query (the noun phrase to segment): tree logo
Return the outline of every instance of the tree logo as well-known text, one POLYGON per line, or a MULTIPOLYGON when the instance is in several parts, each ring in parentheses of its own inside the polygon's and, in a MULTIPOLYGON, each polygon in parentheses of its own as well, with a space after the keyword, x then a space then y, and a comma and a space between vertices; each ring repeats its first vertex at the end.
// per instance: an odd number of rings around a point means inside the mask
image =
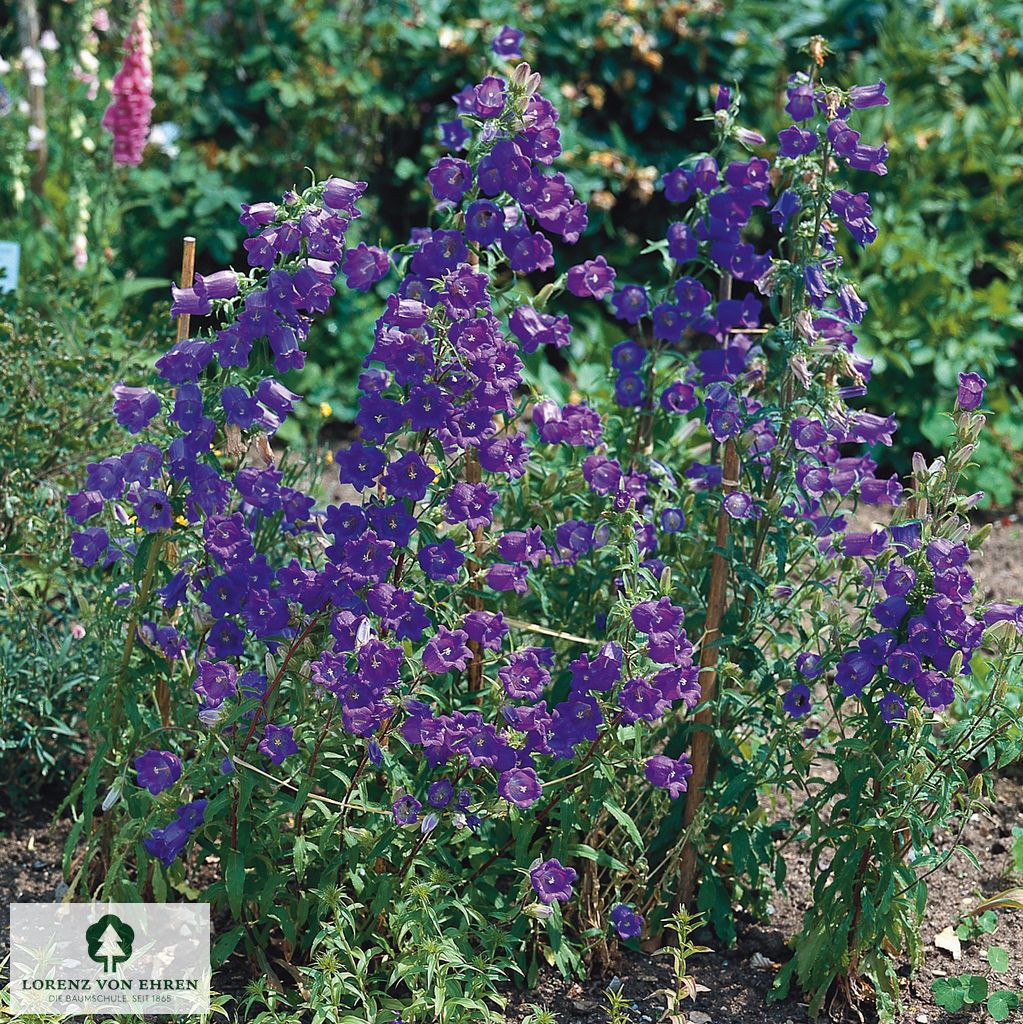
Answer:
POLYGON ((134 932, 132 928, 115 915, 107 914, 88 927, 85 933, 90 958, 103 966, 104 973, 111 973, 115 971, 118 964, 126 962, 131 956, 134 938, 134 932))

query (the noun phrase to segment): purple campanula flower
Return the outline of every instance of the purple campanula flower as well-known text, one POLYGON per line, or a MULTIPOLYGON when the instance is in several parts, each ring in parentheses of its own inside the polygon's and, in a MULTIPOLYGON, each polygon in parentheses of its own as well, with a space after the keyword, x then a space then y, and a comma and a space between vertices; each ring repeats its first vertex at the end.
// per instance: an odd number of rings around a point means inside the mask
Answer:
POLYGON ((988 381, 975 372, 959 373, 959 380, 957 398, 957 406, 964 411, 973 411, 980 407, 983 402, 985 389, 988 381))
POLYGON ((97 491, 106 499, 115 499, 120 497, 124 491, 125 475, 125 468, 122 459, 115 456, 104 459, 98 463, 89 463, 86 468, 87 476, 84 491, 97 491))
POLYGON ((473 136, 461 118, 456 118, 449 121, 440 122, 439 127, 441 145, 451 150, 461 150, 473 136))
POLYGON ((617 904, 612 909, 609 916, 609 920, 620 938, 624 940, 639 938, 644 926, 644 918, 631 907, 625 904, 617 904))
POLYGON ((686 519, 681 509, 669 507, 662 510, 659 517, 660 526, 663 531, 670 534, 678 533, 685 527, 686 519))
POLYGON ((204 799, 198 799, 177 808, 174 819, 165 827, 152 829, 150 835, 142 842, 149 855, 159 858, 165 866, 170 866, 183 851, 192 832, 204 822, 208 801, 204 799))
POLYGON ((684 203, 690 198, 695 187, 693 173, 685 168, 678 167, 663 176, 664 193, 669 202, 684 203))
POLYGON ((634 285, 627 285, 615 292, 612 298, 612 303, 615 317, 634 325, 649 312, 649 303, 646 290, 640 286, 634 285))
POLYGON ((793 125, 778 132, 779 145, 779 155, 785 158, 794 159, 812 152, 818 147, 819 140, 815 132, 804 130, 795 125, 793 125))
POLYGON ((345 275, 347 287, 366 292, 387 274, 390 264, 387 252, 378 247, 361 243, 347 250, 341 264, 341 271, 345 275))
MULTIPOLYGON (((640 720, 654 722, 663 716, 670 706, 661 689, 642 678, 632 678, 624 685, 618 696, 618 701, 623 713, 623 721, 628 724, 640 720)), ((678 645, 676 639, 669 634, 656 634, 650 637, 651 658, 656 644, 664 642, 669 645, 670 649, 667 659, 654 659, 659 661, 674 660, 678 645)))
POLYGON ((453 540, 445 539, 439 542, 425 546, 419 549, 417 556, 419 563, 423 570, 430 579, 454 583, 458 581, 461 568, 466 560, 465 555, 459 551, 453 540))
POLYGON ((820 656, 811 652, 801 652, 796 659, 796 668, 798 672, 806 678, 815 678, 820 675, 822 668, 822 660, 820 656))
POLYGON ((693 385, 677 380, 664 389, 661 395, 660 402, 662 408, 671 413, 682 415, 696 408, 698 402, 693 385))
POLYGON ((884 530, 877 530, 870 533, 851 532, 845 534, 841 542, 842 551, 846 556, 867 558, 876 557, 888 547, 888 538, 884 530))
POLYGON ((711 302, 711 296, 709 292, 697 279, 690 276, 685 276, 676 281, 674 287, 675 297, 681 311, 694 316, 703 312, 711 302))
POLYGON ((915 570, 907 565, 894 565, 885 576, 883 583, 884 590, 889 597, 906 597, 914 587, 917 578, 915 570))
POLYGON ((432 783, 428 788, 427 803, 432 807, 438 809, 442 809, 450 804, 454 796, 454 787, 452 781, 447 778, 443 778, 432 783))
POLYGON ((522 55, 521 48, 524 32, 509 25, 504 25, 491 42, 491 50, 497 56, 508 59, 520 59, 522 55))
POLYGON ((136 434, 143 430, 160 411, 160 400, 158 395, 150 389, 138 387, 129 387, 122 384, 115 384, 112 389, 114 398, 113 411, 118 423, 132 434, 136 434))
POLYGON ((175 385, 196 382, 203 370, 213 357, 213 348, 211 343, 200 340, 184 340, 176 344, 156 361, 155 365, 160 376, 170 384, 175 385))
POLYGON ((790 218, 802 208, 802 202, 797 193, 791 190, 784 190, 770 211, 772 222, 784 232, 790 218))
POLYGON ((180 759, 171 752, 152 749, 135 758, 134 765, 137 775, 137 784, 141 787, 146 788, 152 795, 156 795, 171 787, 181 777, 182 767, 180 759))
POLYGON ((911 684, 921 675, 922 669, 919 657, 911 651, 903 648, 897 648, 888 655, 886 667, 889 676, 898 682, 906 684, 911 684))
POLYGON ((506 231, 502 240, 502 246, 508 259, 510 269, 516 273, 525 274, 548 269, 554 266, 553 249, 551 242, 540 232, 530 233, 528 229, 523 232, 506 231))
POLYGON ((229 662, 223 661, 212 662, 199 660, 197 676, 192 685, 193 691, 202 698, 206 706, 218 706, 237 692, 237 670, 229 662))
POLYGON ((683 754, 676 759, 672 759, 664 755, 656 755, 646 760, 645 777, 650 783, 657 787, 666 789, 672 801, 688 790, 688 778, 693 774, 693 769, 688 760, 687 756, 683 754))
POLYGON ((636 373, 624 372, 617 377, 615 384, 615 402, 624 407, 636 407, 642 405, 646 390, 646 380, 636 373))
POLYGON ((588 260, 581 264, 571 267, 567 273, 566 286, 572 294, 582 298, 589 297, 599 300, 606 298, 613 293, 616 270, 609 265, 603 255, 599 255, 593 260, 588 260))
POLYGON ((458 203, 472 185, 472 170, 466 161, 454 157, 444 156, 429 170, 427 177, 435 199, 442 202, 458 203))
POLYGON ((407 451, 398 459, 389 463, 382 474, 381 480, 388 494, 394 497, 408 499, 414 502, 420 501, 425 497, 430 484, 435 479, 435 473, 418 453, 413 451, 407 451))
POLYGON ((400 825, 411 825, 417 823, 419 814, 423 805, 411 795, 406 794, 399 797, 392 805, 392 815, 395 822, 400 825))
POLYGON ((882 79, 871 85, 852 87, 849 91, 849 103, 853 108, 860 109, 882 105, 888 105, 889 99, 885 94, 886 84, 882 79))
POLYGON ((257 749, 262 753, 274 764, 278 766, 290 755, 297 753, 299 749, 293 738, 293 728, 289 726, 277 726, 271 723, 267 723, 261 740, 257 749))
POLYGON ((812 709, 810 689, 803 684, 796 683, 784 695, 782 701, 784 710, 794 719, 798 719, 809 714, 812 709))
POLYGON ((187 315, 192 316, 204 316, 212 312, 212 301, 204 294, 200 294, 194 287, 182 288, 172 285, 171 289, 172 295, 171 316, 187 315))
POLYGON ((493 520, 493 510, 498 500, 499 494, 482 484, 475 484, 462 481, 454 485, 448 493, 446 500, 446 521, 450 523, 465 523, 470 530, 483 526, 489 526, 493 520))
POLYGON ((498 793, 504 800, 521 808, 529 807, 537 801, 542 794, 542 788, 535 770, 528 767, 511 769, 501 774, 498 781, 498 793))
POLYGON ((468 662, 472 657, 472 653, 467 645, 468 635, 464 630, 451 630, 441 626, 436 635, 427 644, 422 653, 421 659, 423 667, 432 674, 437 675, 445 674, 453 669, 464 671, 468 662))
POLYGON ((793 76, 787 91, 787 101, 785 107, 786 111, 794 121, 804 121, 814 116, 814 91, 812 85, 793 76))
POLYGON ((898 722, 905 721, 907 708, 905 701, 901 696, 890 691, 882 697, 878 703, 882 720, 889 725, 893 725, 898 722))
POLYGON ((87 567, 94 565, 107 550, 109 545, 109 537, 105 529, 94 527, 73 533, 71 539, 71 554, 87 567))
POLYGON ((538 859, 531 865, 529 874, 532 887, 542 903, 550 904, 555 901, 566 902, 572 898, 572 885, 577 877, 576 871, 570 867, 563 866, 558 859, 553 858, 543 861, 538 859))
POLYGON ((699 251, 699 242, 689 227, 683 222, 673 222, 668 228, 666 237, 668 245, 668 255, 679 264, 694 260, 697 256, 699 251))
POLYGON ((194 289, 197 294, 208 299, 226 299, 235 297, 238 293, 238 274, 232 270, 222 270, 209 275, 194 274, 194 289))
POLYGON ((826 298, 832 292, 826 281, 822 267, 818 264, 809 264, 804 267, 803 277, 806 290, 812 304, 818 307, 822 307, 826 298))
POLYGON ((718 165, 715 159, 710 156, 705 156, 698 160, 693 169, 693 182, 696 188, 705 194, 709 194, 719 186, 718 165))
POLYGON ((367 488, 373 487, 386 464, 386 457, 380 449, 373 446, 368 446, 356 441, 347 448, 336 452, 334 458, 338 467, 339 479, 341 483, 350 485, 360 492, 367 488))
POLYGON ((332 209, 351 213, 354 208, 354 204, 367 188, 367 182, 353 182, 342 178, 332 177, 325 182, 323 188, 323 200, 325 205, 332 209))
POLYGON ((140 492, 135 502, 135 509, 136 519, 140 527, 149 532, 154 532, 161 529, 170 529, 173 525, 170 499, 165 492, 157 489, 148 489, 140 492))
POLYGON ((955 698, 954 682, 948 677, 937 671, 929 671, 921 674, 914 682, 914 688, 916 692, 932 710, 939 711, 952 704, 955 698))
POLYGON ((755 519, 760 517, 763 512, 746 491, 736 490, 724 497, 722 501, 722 507, 729 517, 736 520, 755 519))
POLYGON ((495 76, 486 76, 481 82, 472 89, 471 111, 483 119, 491 119, 499 116, 505 108, 506 95, 504 80, 495 76))
POLYGON ((501 238, 504 230, 505 216, 504 211, 495 203, 487 199, 478 199, 471 203, 465 213, 465 234, 469 240, 484 246, 490 246, 501 238))

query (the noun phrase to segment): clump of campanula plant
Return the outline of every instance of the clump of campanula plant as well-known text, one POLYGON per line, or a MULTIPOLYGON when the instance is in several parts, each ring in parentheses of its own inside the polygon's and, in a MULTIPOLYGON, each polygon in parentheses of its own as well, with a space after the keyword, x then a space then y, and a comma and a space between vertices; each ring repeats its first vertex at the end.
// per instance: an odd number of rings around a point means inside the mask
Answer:
MULTIPOLYGON (((884 1008, 895 1004, 890 950, 913 950, 933 835, 970 784, 967 754, 994 749, 1007 727, 1000 705, 1016 610, 970 611, 969 532, 955 482, 981 429, 979 381, 966 376, 959 400, 957 446, 946 462, 918 469, 911 489, 879 476, 869 448, 889 442, 896 423, 850 405, 865 392, 870 363, 855 354, 855 327, 867 310, 843 271, 839 236, 868 245, 878 233, 855 174, 884 172, 885 149, 861 138, 856 116, 886 99, 883 83, 845 90, 823 83, 817 63, 791 81, 786 106, 794 121, 773 143, 739 125, 738 96, 720 88, 713 116, 719 145, 666 173, 663 187, 678 216, 623 276, 601 256, 554 274, 556 252, 586 231, 586 206, 554 164, 562 151, 556 110, 528 65, 509 66, 460 92, 440 134, 446 152, 427 173, 435 218, 394 250, 345 243, 364 185, 336 178, 243 209, 248 271, 218 271, 174 292, 173 311, 204 322, 156 362, 156 385, 116 384, 113 411, 136 443, 91 465, 83 489, 69 498, 76 557, 105 569, 107 607, 125 619, 119 654, 90 712, 100 750, 80 788, 85 811, 72 835, 77 881, 129 899, 194 885, 190 863, 212 854, 220 872, 206 894, 231 917, 215 946, 220 960, 242 943, 272 977, 267 949, 289 963, 312 964, 312 999, 374 1019, 477 1021, 495 1012, 495 982, 513 968, 535 977, 538 953, 568 972, 581 968, 581 938, 597 963, 613 957, 616 944, 656 935, 681 905, 695 903, 727 937, 735 903, 762 910, 767 878, 784 880, 779 831, 830 863, 787 972, 819 1003, 830 989, 853 998, 868 978, 884 1008), (326 309, 339 274, 351 289, 390 289, 366 351, 355 442, 335 455, 342 498, 326 504, 274 448, 273 436, 299 400, 277 378, 300 365, 311 321, 326 309), (573 323, 556 305, 563 292, 601 304, 623 335, 608 354, 608 387, 554 399, 536 388, 543 351, 571 347, 573 323), (855 502, 883 506, 891 522, 868 535, 846 530, 855 502), (782 823, 762 811, 758 797, 776 785, 795 795, 782 823), (1003 638, 981 674, 970 658, 995 632, 1003 638)), ((516 60, 519 34, 503 29, 494 53, 516 60)))
POLYGON ((720 142, 715 152, 695 156, 663 176, 664 194, 680 213, 648 251, 661 255, 667 282, 620 281, 599 259, 569 270, 564 283, 574 294, 605 302, 627 336, 611 350, 615 402, 623 411, 604 435, 610 449, 633 452, 621 470, 646 486, 641 508, 650 544, 645 566, 671 576, 667 589, 701 639, 698 732, 675 720, 655 735, 669 753, 693 744, 686 806, 649 821, 651 877, 633 895, 650 910, 695 902, 723 936, 732 936, 731 906, 764 907, 766 881, 785 879, 778 830, 810 847, 815 881, 814 903, 776 990, 784 995, 794 975, 817 1007, 828 993, 854 1001, 870 994, 885 1017, 895 1014, 899 991, 892 954, 917 956, 926 877, 939 861, 933 838, 982 791, 975 758, 1010 759, 1019 748, 1017 728, 1003 705, 1017 634, 997 621, 1017 616, 1017 608, 976 611, 967 560, 984 535, 970 536, 966 513, 979 496, 959 497, 955 487, 983 428, 981 378, 965 371, 957 398, 955 446, 944 461, 918 470, 908 489, 895 477, 879 477, 872 451, 891 442, 895 419, 854 408, 869 379, 870 362, 857 354, 855 330, 868 310, 844 271, 843 247, 871 245, 878 234, 863 176, 886 174, 887 149, 860 134, 860 111, 889 102, 883 82, 843 89, 822 81, 823 43, 814 40, 812 65, 789 80, 784 107, 792 122, 770 143, 739 125, 737 97, 720 88, 713 117, 720 142), (759 799, 767 787, 797 794, 781 823, 764 813, 759 799), (875 506, 880 524, 869 533, 848 529, 855 506, 875 506), (974 668, 970 658, 984 646, 985 658, 974 668))
MULTIPOLYGON (((571 906, 584 859, 624 875, 625 863, 582 842, 592 822, 581 806, 606 806, 614 759, 670 800, 685 792, 689 767, 682 751, 668 756, 642 743, 650 724, 697 703, 696 670, 681 608, 653 587, 605 589, 607 627, 600 639, 564 633, 554 606, 543 625, 513 615, 529 593, 565 585, 581 561, 634 573, 649 540, 637 507, 644 494, 602 451, 603 417, 584 401, 554 402, 529 392, 522 363, 544 345, 565 346, 572 324, 531 302, 524 276, 553 266, 553 238, 570 245, 586 227, 586 206, 551 165, 560 152, 557 109, 540 92, 540 77, 521 63, 508 78, 491 75, 456 96, 459 117, 443 128, 456 150, 428 171, 438 221, 392 252, 345 242, 364 184, 336 178, 243 209, 248 271, 219 271, 173 291, 172 313, 207 323, 157 359, 155 385, 115 384, 113 414, 136 443, 91 464, 83 488, 68 499, 75 557, 108 570, 110 604, 127 618, 121 655, 93 709, 95 731, 105 742, 81 789, 89 812, 101 801, 107 822, 71 838, 85 844, 84 883, 104 877, 103 892, 134 897, 185 885, 189 861, 213 853, 222 872, 207 894, 236 921, 217 941, 218 960, 244 940, 256 958, 269 948, 346 958, 344 969, 373 987, 400 962, 407 986, 379 1003, 415 1016, 439 997, 426 977, 462 987, 445 1020, 485 1015, 502 947, 528 948, 545 928, 563 969, 578 965, 578 950, 563 939, 562 905, 571 906), (339 272, 349 287, 367 290, 392 273, 398 280, 383 306, 360 380, 359 439, 335 455, 344 501, 321 506, 273 448, 273 436, 299 400, 277 377, 302 365, 311 320, 327 308, 339 272), (430 958, 452 927, 473 923, 442 970, 430 958), (376 944, 384 961, 371 980, 350 951, 376 944), (546 488, 553 467, 570 481, 562 503, 546 488), (326 906, 336 925, 316 934, 326 906)), ((634 938, 640 918, 609 891, 586 902, 600 928, 634 938)))

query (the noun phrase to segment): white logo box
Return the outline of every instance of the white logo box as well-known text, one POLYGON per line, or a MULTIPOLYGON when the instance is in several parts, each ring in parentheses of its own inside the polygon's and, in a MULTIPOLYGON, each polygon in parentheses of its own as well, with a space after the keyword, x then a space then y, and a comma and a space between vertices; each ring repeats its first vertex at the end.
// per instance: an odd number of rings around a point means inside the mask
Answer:
POLYGON ((172 1015, 206 1013, 210 1008, 210 904, 88 903, 39 903, 10 905, 10 1011, 14 1017, 24 1014, 131 1014, 172 1015))

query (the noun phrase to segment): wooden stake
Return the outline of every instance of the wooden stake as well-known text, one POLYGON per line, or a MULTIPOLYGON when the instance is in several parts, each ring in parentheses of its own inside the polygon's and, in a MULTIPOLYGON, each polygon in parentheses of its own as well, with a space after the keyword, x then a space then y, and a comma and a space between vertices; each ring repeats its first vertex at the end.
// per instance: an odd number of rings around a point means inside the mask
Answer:
MULTIPOLYGON (((184 289, 192 287, 194 279, 196 240, 193 236, 186 236, 183 240, 183 249, 180 282, 180 287, 184 289)), ((176 341, 181 342, 188 337, 190 326, 190 314, 182 314, 177 319, 177 328, 176 341)))
MULTIPOLYGON (((183 246, 180 281, 180 288, 188 288, 192 286, 194 279, 196 240, 193 236, 186 236, 183 240, 183 246)), ((162 723, 165 728, 171 724, 169 681, 165 678, 159 678, 156 688, 156 700, 162 723)), ((190 315, 182 314, 177 318, 176 341, 180 342, 187 338, 190 326, 190 315)))
MULTIPOLYGON (((713 702, 716 696, 717 667, 720 655, 721 625, 724 615, 727 595, 728 563, 723 553, 729 537, 729 518, 723 507, 718 512, 715 543, 716 547, 712 560, 703 637, 700 647, 700 680, 702 709, 694 718, 695 729, 690 750, 690 763, 694 771, 689 779, 683 818, 683 835, 687 834, 700 809, 711 772, 711 728, 713 724, 713 702)), ((688 835, 680 854, 679 881, 672 912, 692 905, 696 887, 696 848, 693 835, 688 835)), ((722 490, 725 497, 738 487, 739 461, 734 439, 730 438, 724 442, 722 461, 722 490)), ((721 279, 719 295, 722 300, 731 296, 731 277, 727 275, 721 279)))
MULTIPOLYGON (((483 652, 480 643, 470 640, 468 645, 472 653, 472 660, 468 667, 469 688, 471 692, 483 691, 483 652)), ((470 578, 474 587, 478 588, 481 565, 484 552, 483 527, 477 527, 473 532, 475 552, 475 559, 468 564, 470 578)), ((469 448, 465 454, 465 478, 468 483, 475 484, 481 482, 481 469, 476 449, 469 448)), ((471 611, 482 610, 484 606, 482 598, 477 595, 470 595, 467 602, 471 611)))

